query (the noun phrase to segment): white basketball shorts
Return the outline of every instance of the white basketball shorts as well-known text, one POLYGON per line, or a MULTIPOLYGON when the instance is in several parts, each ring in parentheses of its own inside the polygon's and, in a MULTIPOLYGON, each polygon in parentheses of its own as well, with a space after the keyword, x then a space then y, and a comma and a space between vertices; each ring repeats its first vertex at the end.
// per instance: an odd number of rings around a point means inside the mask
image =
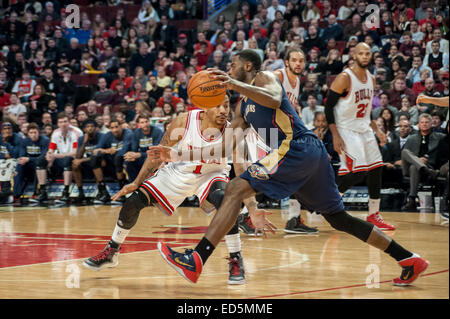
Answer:
POLYGON ((340 168, 337 175, 345 175, 349 173, 354 173, 368 171, 383 166, 382 158, 377 141, 373 132, 369 131, 362 133, 338 127, 338 131, 345 144, 345 153, 340 154, 340 168))
POLYGON ((203 174, 187 173, 178 171, 170 164, 169 164, 160 169, 142 184, 142 187, 146 190, 148 194, 155 198, 162 207, 165 214, 171 216, 177 207, 182 204, 185 198, 195 195, 198 197, 201 206, 203 202, 207 197, 212 184, 217 181, 229 182, 228 176, 225 172, 217 171, 203 174))

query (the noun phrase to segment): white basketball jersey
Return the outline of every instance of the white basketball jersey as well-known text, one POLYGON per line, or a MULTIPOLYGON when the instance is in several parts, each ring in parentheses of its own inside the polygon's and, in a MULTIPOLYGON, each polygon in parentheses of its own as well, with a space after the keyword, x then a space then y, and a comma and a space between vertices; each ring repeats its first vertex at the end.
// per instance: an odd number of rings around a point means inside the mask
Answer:
POLYGON ((285 91, 292 106, 293 106, 298 103, 297 102, 300 90, 300 79, 301 78, 297 77, 295 87, 292 87, 291 83, 290 82, 285 68, 284 67, 281 71, 283 75, 283 80, 282 85, 285 91))
POLYGON ((353 72, 347 68, 342 72, 346 72, 350 78, 350 90, 346 96, 340 98, 337 104, 334 108, 334 113, 336 126, 362 133, 371 130, 370 124, 371 120, 370 116, 372 109, 372 101, 374 89, 373 81, 373 77, 366 69, 366 82, 360 81, 353 72))
MULTIPOLYGON (((201 131, 201 123, 200 114, 204 111, 200 110, 193 110, 188 112, 186 127, 184 133, 182 140, 177 145, 179 150, 186 150, 197 149, 208 146, 215 145, 218 152, 222 150, 222 135, 224 131, 220 132, 216 129, 212 128, 208 129, 204 132, 201 131), (207 136, 213 136, 211 135, 218 136, 214 139, 210 140, 207 136)), ((231 168, 227 163, 227 159, 222 159, 220 160, 197 161, 173 163, 174 168, 182 172, 188 173, 203 174, 214 172, 225 172, 227 175, 231 168)), ((230 125, 228 121, 226 126, 230 125)))

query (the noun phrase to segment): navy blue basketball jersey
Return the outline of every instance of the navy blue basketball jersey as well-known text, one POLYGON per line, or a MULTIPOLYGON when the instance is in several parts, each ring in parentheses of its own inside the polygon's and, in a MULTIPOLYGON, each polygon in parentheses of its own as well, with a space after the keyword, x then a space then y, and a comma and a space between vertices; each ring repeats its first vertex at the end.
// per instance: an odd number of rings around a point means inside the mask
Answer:
POLYGON ((276 109, 269 108, 255 102, 247 97, 243 98, 241 104, 241 114, 247 123, 255 129, 266 144, 272 148, 280 148, 284 144, 288 143, 292 140, 296 140, 306 133, 309 134, 314 134, 308 130, 291 104, 284 89, 282 87, 282 101, 280 107, 276 109), (276 129, 278 134, 274 135, 269 133, 271 129, 276 129))

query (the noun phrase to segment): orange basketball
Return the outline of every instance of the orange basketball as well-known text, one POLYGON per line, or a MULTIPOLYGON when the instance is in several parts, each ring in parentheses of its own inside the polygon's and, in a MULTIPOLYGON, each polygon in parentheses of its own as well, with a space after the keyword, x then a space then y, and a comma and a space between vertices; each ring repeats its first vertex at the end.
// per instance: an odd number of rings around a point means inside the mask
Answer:
POLYGON ((189 98, 194 105, 200 108, 207 109, 215 107, 221 104, 225 98, 226 92, 226 88, 221 85, 222 81, 214 79, 214 75, 209 74, 208 71, 203 70, 193 75, 188 84, 188 94, 189 98))

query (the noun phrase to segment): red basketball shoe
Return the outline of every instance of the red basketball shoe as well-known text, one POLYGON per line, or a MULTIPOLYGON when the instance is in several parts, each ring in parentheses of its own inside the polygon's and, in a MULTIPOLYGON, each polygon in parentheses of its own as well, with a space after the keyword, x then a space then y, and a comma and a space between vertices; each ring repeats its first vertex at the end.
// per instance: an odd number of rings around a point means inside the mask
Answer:
POLYGON ((376 226, 382 230, 395 230, 396 228, 396 227, 385 222, 379 213, 380 212, 376 212, 376 213, 370 215, 366 217, 367 222, 374 224, 376 226))
POLYGON ((403 270, 400 277, 393 279, 393 285, 400 286, 408 286, 419 277, 421 273, 425 271, 429 265, 429 262, 418 255, 414 254, 410 257, 399 261, 399 265, 403 268, 403 270))
POLYGON ((202 271, 203 264, 199 254, 194 250, 190 249, 186 249, 184 254, 177 252, 173 250, 167 245, 161 242, 158 242, 157 246, 163 258, 182 276, 187 280, 192 283, 196 283, 202 271))

